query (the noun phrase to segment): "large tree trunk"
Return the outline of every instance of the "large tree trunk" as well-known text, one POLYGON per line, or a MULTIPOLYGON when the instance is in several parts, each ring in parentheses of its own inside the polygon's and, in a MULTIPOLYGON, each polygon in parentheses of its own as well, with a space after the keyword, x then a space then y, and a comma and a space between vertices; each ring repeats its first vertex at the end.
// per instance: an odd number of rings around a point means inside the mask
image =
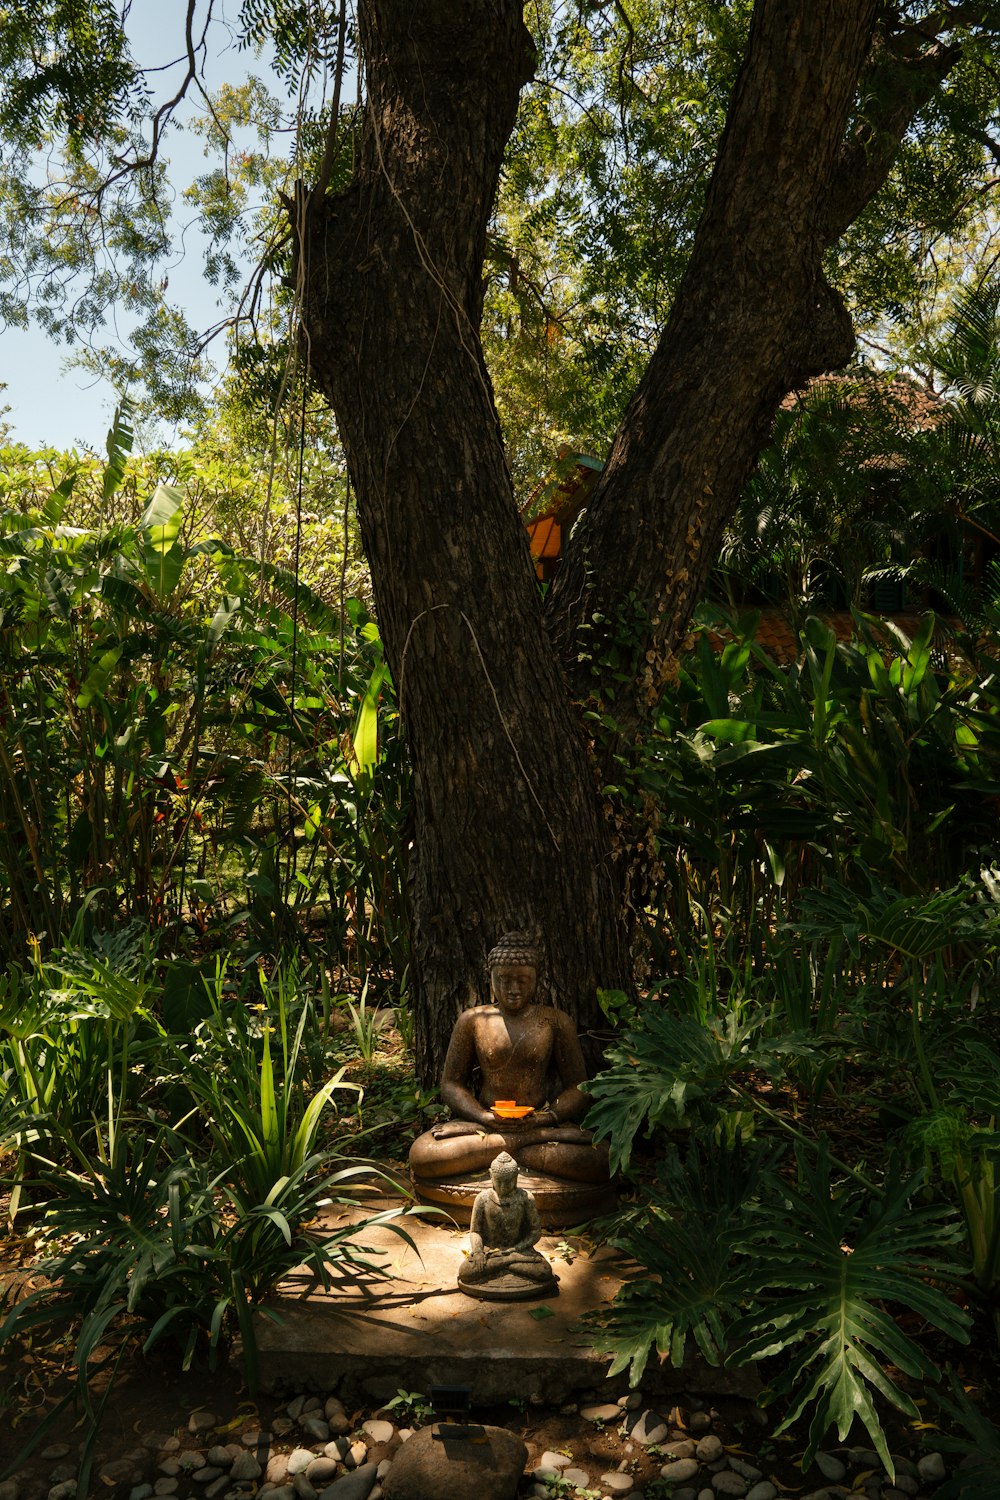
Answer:
POLYGON ((359 19, 367 94, 354 185, 335 199, 313 194, 299 235, 304 291, 303 329, 311 373, 334 407, 346 448, 383 632, 414 767, 413 975, 420 1074, 436 1078, 454 1016, 483 989, 485 953, 508 926, 538 928, 558 998, 585 1027, 597 1023, 596 987, 628 985, 624 863, 615 863, 596 762, 580 724, 579 705, 604 693, 599 661, 609 634, 632 651, 632 691, 614 702, 623 740, 630 743, 673 669, 676 651, 730 515, 783 394, 810 375, 846 362, 853 346, 849 319, 822 272, 822 253, 878 188, 908 119, 950 65, 946 51, 871 52, 879 0, 760 0, 687 275, 657 350, 617 436, 601 485, 574 540, 543 620, 525 537, 516 512, 479 336, 485 237, 503 152, 533 55, 517 0, 360 0, 359 19), (865 61, 892 81, 856 119, 850 116, 865 61))
POLYGON ((551 597, 551 627, 572 666, 573 686, 581 700, 602 691, 590 664, 605 645, 589 622, 603 620, 602 633, 634 641, 631 694, 617 693, 614 710, 625 739, 632 737, 676 670, 676 651, 718 552, 718 545, 784 395, 816 374, 846 364, 855 349, 852 325, 840 298, 823 276, 822 258, 831 238, 827 216, 861 69, 871 47, 878 0, 763 0, 755 9, 744 66, 738 79, 691 257, 662 336, 615 439, 602 479, 574 536, 551 597))
POLYGON ((357 494, 361 532, 414 769, 413 932, 412 962, 418 1065, 424 1078, 436 1078, 453 1021, 463 1006, 484 993, 486 953, 506 928, 538 929, 552 986, 585 1029, 596 1019, 595 988, 628 982, 607 836, 586 745, 544 630, 527 540, 516 509, 479 337, 485 236, 505 144, 534 55, 517 0, 465 3, 455 0, 370 0, 359 8, 368 97, 355 181, 347 194, 313 203, 307 233, 304 319, 311 375, 334 405, 357 494))

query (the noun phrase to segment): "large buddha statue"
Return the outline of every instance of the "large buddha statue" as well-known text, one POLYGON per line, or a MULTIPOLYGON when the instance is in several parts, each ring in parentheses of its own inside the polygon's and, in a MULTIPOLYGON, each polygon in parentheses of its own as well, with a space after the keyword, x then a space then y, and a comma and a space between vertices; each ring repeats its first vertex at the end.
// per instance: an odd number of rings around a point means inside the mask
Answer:
POLYGON ((579 1086, 587 1076, 579 1040, 571 1017, 552 1006, 536 1003, 539 952, 524 934, 510 932, 489 953, 491 1003, 471 1008, 458 1017, 446 1056, 440 1091, 454 1118, 427 1131, 414 1142, 409 1157, 417 1198, 447 1206, 457 1217, 467 1221, 477 1193, 489 1187, 488 1167, 505 1150, 515 1160, 548 1228, 573 1224, 603 1210, 611 1204, 607 1149, 595 1146, 589 1133, 577 1123, 589 1104, 579 1086))

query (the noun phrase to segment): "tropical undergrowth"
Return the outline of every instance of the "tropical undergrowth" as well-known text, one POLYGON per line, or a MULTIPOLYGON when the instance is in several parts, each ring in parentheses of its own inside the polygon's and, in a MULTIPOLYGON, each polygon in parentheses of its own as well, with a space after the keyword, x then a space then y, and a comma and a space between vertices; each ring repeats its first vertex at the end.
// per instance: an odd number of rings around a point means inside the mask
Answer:
POLYGON ((767 1381, 763 1400, 781 1404, 781 1430, 806 1422, 805 1464, 834 1428, 843 1440, 857 1422, 892 1471, 885 1421, 889 1409, 916 1421, 915 1397, 935 1387, 968 1340, 1000 1333, 1000 1038, 993 996, 1000 945, 1000 883, 995 816, 1000 745, 1000 700, 993 680, 997 633, 939 643, 931 615, 915 639, 860 613, 850 642, 816 618, 805 621, 798 663, 781 667, 755 641, 756 616, 728 622, 728 642, 701 637, 664 709, 637 776, 636 795, 659 798, 660 909, 647 912, 649 952, 661 975, 638 1005, 616 991, 602 997, 619 1030, 604 1071, 590 1083, 588 1125, 610 1146, 612 1165, 636 1187, 601 1231, 643 1268, 614 1304, 591 1321, 591 1336, 637 1384, 650 1356, 680 1364, 694 1348, 710 1362, 757 1363, 767 1381))
MULTIPOLYGON (((91 1419, 91 1453, 100 1418, 90 1389, 106 1360, 158 1349, 182 1367, 213 1365, 238 1345, 250 1389, 256 1386, 258 1321, 280 1316, 266 1305, 281 1280, 295 1267, 307 1267, 319 1285, 334 1287, 342 1275, 378 1276, 381 1260, 365 1249, 365 1230, 387 1223, 406 1239, 405 1208, 366 1212, 364 1193, 382 1174, 365 1153, 364 1057, 347 1024, 333 1024, 350 1002, 300 968, 294 956, 273 971, 217 960, 194 985, 186 967, 157 961, 148 931, 133 923, 112 937, 82 936, 24 966, 10 966, 0 989, 0 1147, 11 1188, 10 1226, 24 1239, 34 1289, 19 1297, 9 1285, 0 1326, 0 1346, 71 1330, 76 1387, 36 1426, 30 1446, 39 1444, 74 1399, 91 1419)), ((421 1102, 395 1094, 394 1124, 421 1102)), ((80 1471, 80 1494, 87 1492, 89 1454, 80 1471)))

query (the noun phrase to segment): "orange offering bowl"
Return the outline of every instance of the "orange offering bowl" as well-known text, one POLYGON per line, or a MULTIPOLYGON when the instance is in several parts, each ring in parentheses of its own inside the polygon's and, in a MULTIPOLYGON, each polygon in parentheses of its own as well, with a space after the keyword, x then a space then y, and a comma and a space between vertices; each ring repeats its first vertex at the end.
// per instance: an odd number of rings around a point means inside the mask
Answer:
POLYGON ((520 1119, 534 1112, 533 1107, 517 1105, 515 1101, 506 1101, 495 1101, 491 1107, 495 1116, 505 1119, 520 1119))

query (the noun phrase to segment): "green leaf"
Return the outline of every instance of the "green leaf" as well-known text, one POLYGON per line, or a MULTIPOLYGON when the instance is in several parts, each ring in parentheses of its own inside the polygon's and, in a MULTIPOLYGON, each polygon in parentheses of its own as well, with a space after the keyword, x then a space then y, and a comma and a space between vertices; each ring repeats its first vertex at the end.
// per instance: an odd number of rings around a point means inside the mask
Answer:
POLYGON ((179 539, 183 516, 184 492, 178 488, 160 483, 157 487, 141 519, 140 528, 144 534, 143 561, 147 577, 158 598, 162 601, 171 593, 180 578, 186 555, 179 539))

